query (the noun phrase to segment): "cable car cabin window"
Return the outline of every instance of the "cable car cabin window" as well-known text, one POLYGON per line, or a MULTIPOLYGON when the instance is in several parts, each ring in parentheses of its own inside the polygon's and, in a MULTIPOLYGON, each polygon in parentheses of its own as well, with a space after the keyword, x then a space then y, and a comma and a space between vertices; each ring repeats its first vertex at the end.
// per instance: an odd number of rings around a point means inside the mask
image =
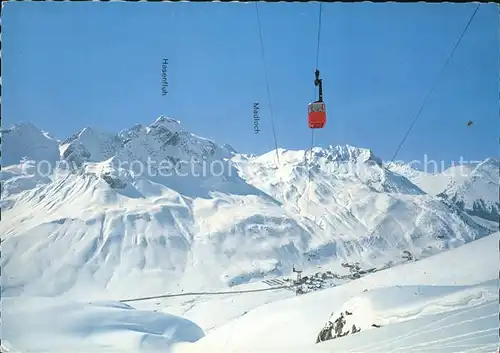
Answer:
POLYGON ((322 103, 311 103, 309 106, 309 112, 324 112, 324 104, 322 103))

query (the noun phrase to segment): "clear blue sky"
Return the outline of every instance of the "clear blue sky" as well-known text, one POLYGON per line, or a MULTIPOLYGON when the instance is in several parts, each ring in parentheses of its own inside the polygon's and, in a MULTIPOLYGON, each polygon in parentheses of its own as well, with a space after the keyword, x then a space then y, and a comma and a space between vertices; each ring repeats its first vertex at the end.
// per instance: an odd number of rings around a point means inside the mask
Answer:
MULTIPOLYGON (((3 83, 3 126, 28 120, 62 140, 88 125, 104 131, 117 132, 138 122, 148 124, 162 114, 176 118, 190 131, 220 143, 229 143, 243 153, 263 153, 274 148, 254 3, 23 3, 3 3, 2 79, 3 83), (163 58, 169 58, 168 78, 169 94, 161 96, 161 63, 163 58), (252 102, 261 102, 261 134, 255 135, 253 131, 252 102)), ((384 160, 391 157, 477 4, 419 4, 324 3, 319 65, 324 81, 324 98, 327 105, 328 121, 325 128, 316 132, 316 146, 347 144, 370 148, 384 160)), ((494 4, 483 4, 413 131, 397 157, 405 160, 422 159, 424 154, 438 160, 478 159, 499 155, 499 28, 498 11, 494 4), (475 121, 472 127, 465 126, 468 120, 475 121)), ((319 2, 304 3, 259 3, 279 147, 304 150, 310 146, 310 131, 307 126, 307 105, 313 98, 319 2)))

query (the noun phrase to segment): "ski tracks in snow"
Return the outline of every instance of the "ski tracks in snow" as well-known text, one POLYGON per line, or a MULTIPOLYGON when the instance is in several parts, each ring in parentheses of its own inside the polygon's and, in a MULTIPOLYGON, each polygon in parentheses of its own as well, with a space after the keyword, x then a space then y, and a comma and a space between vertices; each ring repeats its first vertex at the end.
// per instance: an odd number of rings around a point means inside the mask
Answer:
POLYGON ((433 320, 429 323, 407 334, 399 335, 389 339, 378 341, 374 344, 356 347, 357 351, 382 352, 437 352, 444 353, 446 348, 450 349, 454 352, 492 352, 498 345, 498 334, 499 326, 497 318, 498 305, 494 301, 489 301, 469 308, 456 311, 452 313, 441 314, 439 319, 433 320), (481 343, 476 344, 467 342, 487 338, 492 342, 487 344, 481 343), (469 326, 476 329, 472 331, 468 331, 469 326), (462 316, 464 317, 458 321, 455 320, 462 316), (443 338, 443 332, 447 333, 443 338), (491 327, 496 324, 498 327, 491 327), (453 333, 450 337, 449 333, 453 333))

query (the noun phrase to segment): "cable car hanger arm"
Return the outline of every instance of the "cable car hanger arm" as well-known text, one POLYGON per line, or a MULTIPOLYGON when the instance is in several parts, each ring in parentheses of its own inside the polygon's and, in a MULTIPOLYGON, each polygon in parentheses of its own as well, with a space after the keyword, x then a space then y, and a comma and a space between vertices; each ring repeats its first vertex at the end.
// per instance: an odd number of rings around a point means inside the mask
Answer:
POLYGON ((315 74, 315 80, 314 82, 315 86, 319 86, 319 100, 316 102, 323 102, 323 98, 322 83, 322 79, 319 78, 320 73, 318 69, 316 69, 315 74))

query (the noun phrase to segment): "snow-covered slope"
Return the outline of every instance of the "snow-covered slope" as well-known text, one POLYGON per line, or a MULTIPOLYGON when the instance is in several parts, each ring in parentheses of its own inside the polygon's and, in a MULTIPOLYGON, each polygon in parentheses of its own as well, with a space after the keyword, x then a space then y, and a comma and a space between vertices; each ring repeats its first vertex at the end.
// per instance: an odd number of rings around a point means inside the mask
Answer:
POLYGON ((500 160, 492 158, 488 158, 480 163, 472 163, 453 166, 440 173, 429 173, 412 168, 411 166, 400 163, 392 163, 388 164, 388 168, 397 173, 406 177, 421 188, 430 195, 434 195, 447 201, 473 216, 475 216, 498 223, 500 216, 500 197, 499 193, 500 183, 500 160))
POLYGON ((7 298, 3 300, 2 321, 2 340, 8 339, 8 346, 24 352, 137 352, 157 352, 160 346, 162 351, 167 351, 174 344, 180 342, 195 342, 204 336, 203 330, 191 321, 169 314, 137 310, 128 305, 114 302, 72 302, 51 298, 7 298))
MULTIPOLYGON (((404 249, 418 258, 463 244, 486 235, 489 231, 433 197, 426 194, 407 179, 384 168, 381 162, 371 151, 350 146, 315 149, 306 166, 303 151, 281 151, 281 166, 275 167, 272 153, 258 157, 237 155, 230 146, 221 147, 210 141, 183 130, 178 121, 162 116, 149 126, 136 125, 115 135, 102 133, 87 128, 60 144, 61 160, 50 175, 40 175, 36 158, 2 169, 2 219, 0 230, 2 237, 2 295, 70 295, 76 298, 103 297, 139 296, 178 290, 216 289, 273 277, 290 275, 295 265, 312 272, 318 265, 340 270, 344 260, 361 262, 361 266, 381 266, 399 257, 404 249)), ((15 160, 15 146, 7 139, 2 147, 8 160, 15 160)))
POLYGON ((462 169, 452 168, 454 167, 449 168, 446 173, 428 172, 422 171, 402 162, 390 162, 385 164, 386 168, 400 175, 404 176, 420 187, 424 192, 434 196, 440 193, 452 179, 459 178, 462 173, 470 172, 470 166, 466 164, 462 166, 462 169))
POLYGON ((187 353, 216 351, 223 352, 371 352, 493 352, 498 346, 498 288, 497 249, 500 233, 496 233, 456 249, 435 255, 423 260, 389 269, 337 287, 314 293, 273 302, 259 307, 213 330, 194 344, 181 345, 175 352, 187 353), (354 326, 361 332, 315 344, 318 336, 330 312, 333 321, 343 313, 346 319, 345 332, 354 326))
MULTIPOLYGON (((423 260, 388 269, 331 289, 296 297, 292 292, 286 290, 263 293, 243 293, 221 296, 200 295, 187 298, 180 303, 174 298, 142 302, 150 304, 151 310, 134 309, 127 305, 113 302, 86 303, 44 298, 3 298, 2 345, 7 345, 11 352, 70 351, 146 352, 167 351, 173 347, 173 353, 217 352, 245 353, 250 352, 381 352, 493 352, 498 346, 498 290, 497 253, 500 234, 498 232, 458 248, 429 257, 423 260), (316 344, 318 334, 330 318, 348 310, 348 323, 362 330, 358 333, 316 344), (216 327, 201 333, 199 328, 210 327, 215 319, 219 321, 216 327), (169 313, 174 311, 183 312, 184 319, 169 313)), ((139 301, 132 306, 141 306, 139 301)))

